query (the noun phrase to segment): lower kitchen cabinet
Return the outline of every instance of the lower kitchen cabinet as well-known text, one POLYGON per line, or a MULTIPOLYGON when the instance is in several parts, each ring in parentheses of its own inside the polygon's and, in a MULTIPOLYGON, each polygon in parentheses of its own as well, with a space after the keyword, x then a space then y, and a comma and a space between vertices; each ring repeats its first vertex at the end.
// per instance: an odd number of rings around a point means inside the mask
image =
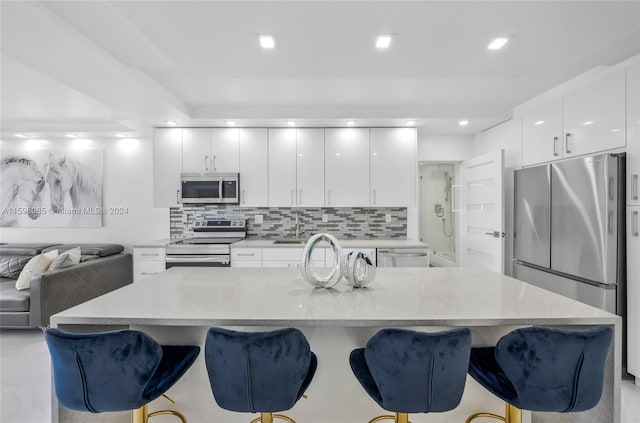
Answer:
POLYGON ((258 267, 262 267, 262 248, 231 248, 231 267, 239 267, 243 268, 258 267))
POLYGON ((626 309, 627 313, 627 371, 636 377, 636 381, 640 380, 640 262, 638 259, 640 256, 640 206, 627 207, 627 305, 626 309))
POLYGON ((137 247, 133 249, 134 269, 134 282, 137 282, 143 279, 157 274, 165 270, 165 249, 162 247, 137 247))

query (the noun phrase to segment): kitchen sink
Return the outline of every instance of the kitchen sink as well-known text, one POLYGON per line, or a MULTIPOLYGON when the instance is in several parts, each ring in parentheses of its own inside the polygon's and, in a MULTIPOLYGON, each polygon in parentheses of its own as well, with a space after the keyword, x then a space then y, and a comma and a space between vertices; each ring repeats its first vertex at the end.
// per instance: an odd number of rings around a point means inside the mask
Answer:
POLYGON ((277 239, 279 240, 274 240, 273 243, 274 245, 283 244, 306 244, 307 240, 303 239, 277 239))

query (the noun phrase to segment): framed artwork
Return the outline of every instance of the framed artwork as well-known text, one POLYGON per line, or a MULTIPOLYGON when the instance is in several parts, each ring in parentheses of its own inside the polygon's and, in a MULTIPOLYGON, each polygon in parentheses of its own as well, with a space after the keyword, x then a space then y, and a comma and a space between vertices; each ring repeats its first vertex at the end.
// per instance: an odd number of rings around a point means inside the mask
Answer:
POLYGON ((103 220, 102 177, 102 150, 34 150, 26 151, 16 150, 12 151, 2 149, 0 153, 0 227, 101 227, 103 220))

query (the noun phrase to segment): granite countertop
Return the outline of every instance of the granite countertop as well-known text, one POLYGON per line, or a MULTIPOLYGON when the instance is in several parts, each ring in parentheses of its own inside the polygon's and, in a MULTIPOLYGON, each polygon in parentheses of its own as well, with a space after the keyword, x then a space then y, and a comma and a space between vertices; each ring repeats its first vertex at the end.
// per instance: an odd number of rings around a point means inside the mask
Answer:
MULTIPOLYGON (((428 248, 429 245, 417 240, 385 239, 339 239, 340 245, 345 248, 428 248)), ((264 239, 248 239, 231 244, 231 248, 303 248, 306 244, 274 244, 274 240, 264 239)))
POLYGON ((191 268, 177 267, 112 292, 52 316, 53 324, 169 325, 176 326, 208 326, 215 325, 238 326, 277 326, 286 325, 302 327, 324 326, 353 327, 434 325, 457 326, 483 326, 545 324, 551 325, 592 324, 620 324, 620 317, 509 277, 491 271, 462 268, 378 268, 375 281, 369 287, 357 289, 342 281, 332 289, 313 288, 303 280, 299 269, 267 268, 191 268))

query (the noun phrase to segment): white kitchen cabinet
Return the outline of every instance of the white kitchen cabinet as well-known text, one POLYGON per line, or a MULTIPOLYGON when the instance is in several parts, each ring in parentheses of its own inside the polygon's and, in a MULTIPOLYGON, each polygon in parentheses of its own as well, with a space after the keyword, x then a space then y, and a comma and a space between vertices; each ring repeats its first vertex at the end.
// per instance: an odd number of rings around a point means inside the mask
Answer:
POLYGON ((562 118, 563 108, 562 98, 558 98, 522 114, 522 162, 523 166, 531 165, 555 160, 561 158, 563 154, 563 122, 562 118))
POLYGON ((640 205, 640 101, 640 61, 636 61, 627 68, 627 148, 626 165, 628 178, 627 181, 627 204, 632 205, 640 205))
POLYGON ((640 206, 627 207, 627 305, 626 309, 627 313, 627 371, 635 376, 637 382, 640 378, 640 262, 638 259, 640 255, 640 206))
POLYGON ((372 128, 370 134, 370 187, 371 191, 370 200, 370 205, 376 207, 408 207, 415 206, 416 178, 417 130, 413 128, 372 128))
POLYGON ((157 274, 165 270, 165 249, 161 247, 137 247, 133 249, 134 278, 134 282, 137 282, 141 280, 157 274))
POLYGON ((585 86, 572 91, 565 95, 563 100, 564 154, 565 158, 618 148, 626 146, 625 127, 625 111, 626 73, 625 68, 620 68, 585 86))
POLYGON ((269 187, 269 197, 268 201, 270 207, 295 207, 296 201, 296 129, 290 128, 285 129, 268 129, 268 135, 269 179, 268 183, 269 187))
MULTIPOLYGON (((280 267, 299 268, 302 256, 303 248, 262 248, 262 267, 268 268, 271 267, 280 267)), ((321 248, 316 248, 312 254, 312 259, 314 266, 320 267, 324 267, 325 259, 325 249, 321 248)))
POLYGON ((297 206, 314 207, 320 207, 324 206, 324 129, 296 129, 296 146, 297 150, 296 155, 296 179, 297 191, 296 202, 297 206))
POLYGON ((247 207, 268 207, 269 173, 268 156, 267 129, 263 128, 242 128, 239 134, 239 162, 240 184, 240 206, 247 207))
POLYGON ((182 129, 178 128, 155 128, 154 132, 153 165, 153 171, 154 207, 176 207, 180 206, 180 192, 181 188, 180 175, 182 168, 182 129))
POLYGON ((256 268, 262 267, 262 249, 258 248, 235 248, 231 247, 231 267, 239 267, 246 268, 251 267, 256 268))
POLYGON ((325 133, 325 205, 331 207, 368 207, 370 203, 369 188, 369 136, 370 130, 366 128, 326 128, 325 133))
POLYGON ((239 128, 183 128, 183 138, 182 171, 187 173, 218 172, 238 173, 239 169, 239 128))

